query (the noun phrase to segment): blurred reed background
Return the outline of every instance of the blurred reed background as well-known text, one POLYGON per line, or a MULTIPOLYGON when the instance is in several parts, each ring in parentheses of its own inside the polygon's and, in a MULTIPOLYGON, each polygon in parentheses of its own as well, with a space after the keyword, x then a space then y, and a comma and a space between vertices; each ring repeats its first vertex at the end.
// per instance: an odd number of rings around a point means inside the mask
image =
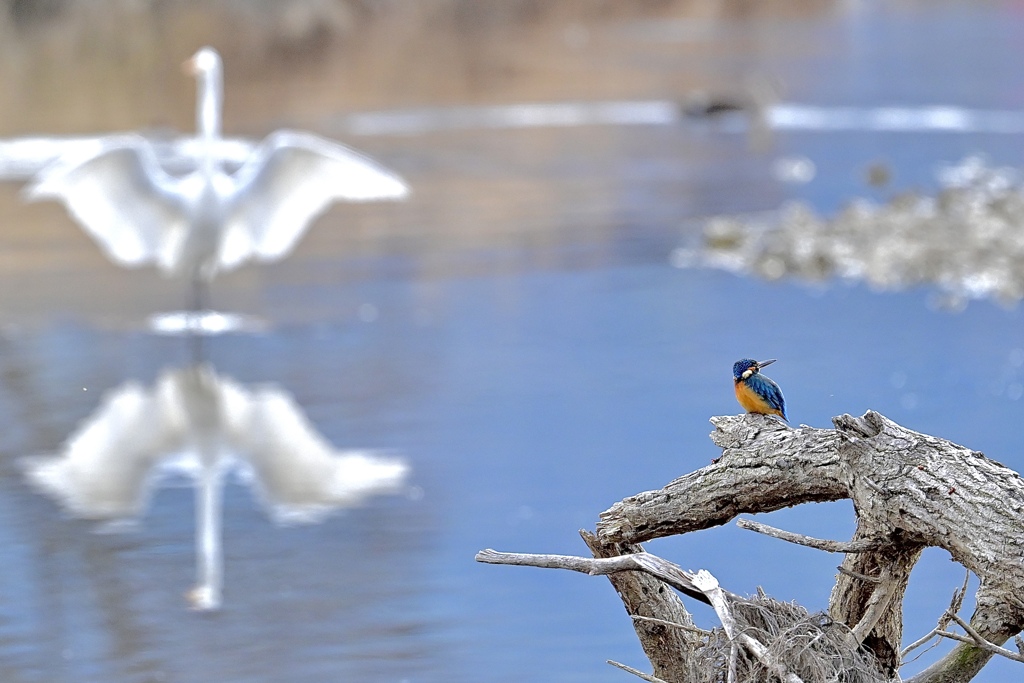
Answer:
POLYGON ((178 63, 205 43, 217 46, 228 65, 226 126, 237 133, 256 132, 270 117, 302 121, 344 111, 430 104, 474 103, 679 96, 709 86, 737 88, 757 57, 756 34, 738 46, 715 27, 735 20, 785 22, 836 11, 834 4, 817 0, 751 3, 716 0, 641 0, 625 3, 608 0, 498 0, 424 0, 410 3, 385 0, 274 0, 136 1, 11 0, 0 20, 0 75, 7 89, 0 107, 0 128, 9 135, 44 130, 55 133, 161 126, 188 129, 192 124, 191 83, 181 77, 178 63), (648 44, 641 56, 655 62, 640 70, 631 61, 642 57, 607 30, 632 19, 667 26, 683 20, 696 29, 688 42, 666 41, 661 49, 666 59, 689 54, 688 69, 660 67, 648 44), (740 60, 718 59, 739 48, 745 51, 740 60))
MULTIPOLYGON (((606 165, 632 143, 628 129, 538 130, 495 135, 477 130, 415 135, 352 135, 345 116, 361 112, 410 108, 659 98, 683 107, 694 92, 746 99, 751 81, 765 74, 761 60, 792 48, 813 55, 823 37, 801 32, 798 45, 782 45, 770 36, 780 27, 837 12, 828 2, 756 3, 649 0, 632 3, 593 0, 476 2, 472 0, 378 1, 322 0, 187 2, 10 2, 0 17, 0 135, 87 135, 132 129, 159 135, 194 131, 194 82, 182 73, 181 62, 204 44, 215 45, 225 59, 225 135, 259 138, 278 126, 308 129, 353 145, 410 177, 414 198, 402 205, 340 206, 321 219, 276 276, 311 270, 300 265, 319 254, 378 254, 397 250, 412 256, 423 273, 464 269, 465 260, 451 252, 525 246, 534 260, 572 240, 609 244, 630 216, 623 216, 622 171, 606 165), (755 26, 767 20, 763 46, 756 33, 734 30, 736 23, 755 26)), ((104 266, 104 258, 56 205, 25 207, 17 197, 17 184, 0 185, 0 280, 16 272, 28 276, 35 294, 110 315, 174 304, 174 292, 151 273, 124 272, 104 266), (73 272, 88 269, 88 287, 74 285, 73 272)), ((688 137, 640 144, 674 160, 685 156, 734 160, 748 155, 742 135, 726 145, 688 137)), ((246 269, 222 279, 216 299, 227 307, 257 307, 262 272, 246 269)), ((720 189, 677 184, 667 177, 677 205, 698 202, 712 211, 720 189)), ((21 297, 3 303, 9 309, 30 313, 21 297)), ((664 223, 678 224, 679 211, 669 210, 664 223)), ((730 190, 720 203, 733 208, 735 193, 730 190)), ((754 187, 750 205, 763 206, 754 187)))

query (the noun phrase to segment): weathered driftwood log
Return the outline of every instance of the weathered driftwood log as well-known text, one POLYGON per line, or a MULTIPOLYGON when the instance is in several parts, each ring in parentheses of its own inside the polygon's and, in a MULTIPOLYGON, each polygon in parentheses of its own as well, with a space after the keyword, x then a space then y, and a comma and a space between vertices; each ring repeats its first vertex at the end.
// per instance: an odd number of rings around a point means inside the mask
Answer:
MULTIPOLYGON (((664 571, 642 554, 641 541, 723 525, 741 514, 767 512, 803 503, 852 499, 858 522, 853 539, 845 543, 805 538, 746 521, 741 526, 820 549, 847 554, 830 599, 829 618, 847 629, 842 638, 871 653, 882 677, 893 677, 900 664, 903 597, 912 568, 926 546, 942 547, 980 579, 975 611, 968 624, 955 616, 958 600, 933 633, 961 641, 951 652, 907 683, 966 683, 996 654, 1011 656, 997 646, 1024 629, 1024 527, 1024 482, 1018 474, 979 453, 947 441, 908 430, 879 414, 870 411, 860 418, 844 415, 833 419, 835 429, 791 428, 772 418, 758 415, 714 417, 712 439, 724 452, 713 464, 674 480, 663 488, 628 497, 601 514, 596 533, 583 536, 597 560, 543 556, 512 556, 483 552, 481 561, 552 566, 609 575, 630 614, 653 618, 635 620, 636 630, 658 678, 675 683, 689 680, 685 658, 701 649, 700 640, 687 631, 693 622, 663 581, 692 596, 694 585, 664 571), (967 635, 951 634, 943 629, 952 620, 962 625, 967 635), (675 631, 651 627, 670 622, 683 625, 675 631)), ((735 651, 727 664, 729 680, 735 677, 735 651)))
MULTIPOLYGON (((898 667, 902 626, 902 600, 911 569, 925 546, 941 547, 980 578, 976 609, 969 623, 983 638, 999 645, 1024 628, 1024 537, 1021 520, 1024 515, 1024 480, 1015 472, 981 454, 948 441, 908 430, 879 414, 870 411, 860 418, 844 415, 834 419, 835 429, 790 428, 771 418, 749 415, 712 418, 714 442, 724 449, 722 457, 709 466, 674 480, 662 489, 639 494, 619 502, 600 515, 596 537, 601 544, 635 543, 724 524, 742 513, 766 512, 803 503, 852 499, 858 517, 854 540, 877 549, 848 554, 830 600, 829 616, 855 630, 867 614, 874 623, 862 641, 891 673, 898 667), (855 575, 884 579, 869 582, 855 575)), ((950 683, 970 680, 994 653, 973 643, 961 643, 942 659, 910 680, 914 683, 950 683)))

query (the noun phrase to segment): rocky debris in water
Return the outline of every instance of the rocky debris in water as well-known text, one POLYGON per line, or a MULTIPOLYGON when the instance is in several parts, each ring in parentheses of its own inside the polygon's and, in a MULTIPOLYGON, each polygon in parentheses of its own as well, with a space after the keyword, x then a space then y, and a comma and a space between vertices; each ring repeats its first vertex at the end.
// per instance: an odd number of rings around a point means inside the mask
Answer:
POLYGON ((833 278, 864 282, 882 291, 925 285, 939 288, 943 305, 960 309, 971 299, 991 298, 1010 306, 1024 297, 1024 186, 1019 173, 1012 169, 988 167, 981 159, 971 157, 958 164, 940 169, 937 176, 945 187, 934 197, 906 193, 880 205, 859 198, 832 218, 821 217, 804 203, 792 203, 767 216, 714 218, 704 226, 703 243, 695 255, 673 254, 673 263, 702 265, 756 275, 771 281, 790 276, 818 282, 833 278))

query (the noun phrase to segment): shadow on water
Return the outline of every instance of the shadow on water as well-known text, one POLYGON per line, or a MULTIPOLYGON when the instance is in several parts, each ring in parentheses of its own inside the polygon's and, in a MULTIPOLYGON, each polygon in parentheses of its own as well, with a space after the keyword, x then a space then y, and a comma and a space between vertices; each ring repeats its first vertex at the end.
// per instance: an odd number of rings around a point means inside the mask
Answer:
MULTIPOLYGON (((1021 157, 1016 23, 1001 5, 869 8, 827 3, 490 3, 438 0, 424 3, 316 3, 286 31, 269 19, 300 3, 227 3, 210 23, 182 4, 154 16, 119 4, 102 27, 77 3, 50 3, 60 21, 30 14, 0 25, 0 134, 9 137, 192 126, 193 94, 178 65, 202 43, 216 43, 227 62, 225 134, 255 139, 284 124, 345 138, 406 178, 414 192, 406 205, 338 206, 324 214, 287 260, 262 268, 244 267, 217 280, 211 297, 241 327, 209 338, 198 356, 185 347, 183 320, 151 315, 179 307, 182 287, 149 271, 115 269, 58 206, 23 206, 13 185, 0 187, 0 501, 0 677, 13 681, 622 680, 605 658, 644 667, 629 622, 605 580, 474 565, 479 548, 580 554, 575 533, 616 500, 660 485, 719 456, 706 439, 708 415, 736 412, 728 371, 738 357, 771 357, 794 422, 826 426, 833 415, 875 409, 916 430, 954 439, 1021 470, 1018 418, 1024 383, 1016 255, 1002 240, 1015 240, 1020 213, 1017 181, 989 182, 1021 157), (209 605, 223 570, 223 609, 199 615, 184 609, 179 590, 195 564, 209 605), (249 22, 232 13, 263 5, 275 8, 249 22), (766 80, 782 84, 771 100, 751 90, 766 80), (977 152, 988 154, 988 165, 949 165, 977 152), (930 305, 939 292, 958 312, 930 305)), ((836 559, 727 527, 653 543, 651 549, 689 568, 706 567, 734 592, 765 591, 819 609, 828 599, 836 559)), ((945 558, 926 554, 906 598, 908 640, 927 631, 963 574, 945 558)), ((779 511, 769 523, 816 536, 842 538, 852 531, 854 511, 839 504, 779 511)), ((997 661, 977 681, 997 681, 1016 675, 997 661)))

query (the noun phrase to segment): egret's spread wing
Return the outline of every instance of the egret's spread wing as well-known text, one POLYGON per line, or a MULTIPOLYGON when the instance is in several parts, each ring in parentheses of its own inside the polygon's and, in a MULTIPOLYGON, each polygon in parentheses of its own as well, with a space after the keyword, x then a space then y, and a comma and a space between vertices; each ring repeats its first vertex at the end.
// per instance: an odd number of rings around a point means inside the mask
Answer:
POLYGON ((169 258, 166 252, 176 244, 187 227, 187 218, 180 195, 180 180, 169 175, 160 168, 146 140, 138 136, 118 136, 104 140, 99 150, 88 154, 65 156, 43 169, 25 189, 25 195, 29 200, 53 199, 62 201, 73 216, 115 262, 128 266, 136 266, 155 261, 164 264, 169 258))
POLYGON ((279 521, 294 522, 315 521, 334 509, 353 506, 374 495, 397 492, 402 486, 409 468, 403 460, 378 454, 372 451, 337 451, 307 419, 301 408, 286 391, 273 386, 264 386, 250 390, 224 381, 223 388, 225 422, 232 442, 251 466, 259 492, 269 512, 279 521))
POLYGON ((313 219, 334 201, 363 201, 405 198, 409 190, 404 181, 372 160, 344 146, 308 133, 289 131, 278 131, 267 138, 237 174, 235 194, 227 214, 220 263, 227 268, 252 255, 261 260, 275 260, 287 254, 313 219))
POLYGON ((181 448, 183 435, 174 405, 168 402, 160 390, 148 390, 133 382, 129 382, 108 395, 99 409, 71 435, 57 454, 27 458, 24 463, 26 476, 31 484, 63 505, 72 513, 80 517, 94 519, 131 517, 141 513, 145 504, 152 469, 164 458, 181 448))

